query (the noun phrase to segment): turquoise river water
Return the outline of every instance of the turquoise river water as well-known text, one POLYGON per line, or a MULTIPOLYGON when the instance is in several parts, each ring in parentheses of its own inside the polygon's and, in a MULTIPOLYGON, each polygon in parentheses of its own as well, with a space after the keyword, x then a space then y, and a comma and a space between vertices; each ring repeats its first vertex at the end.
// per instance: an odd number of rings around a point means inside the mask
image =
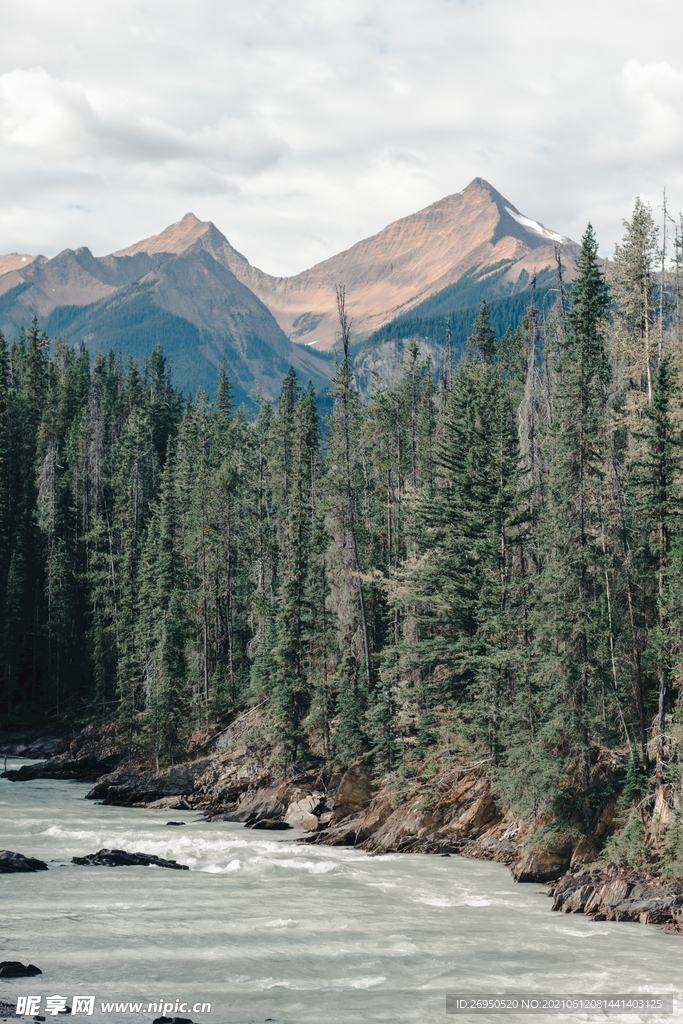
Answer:
POLYGON ((516 885, 504 866, 456 857, 405 855, 370 856, 352 849, 303 846, 294 832, 258 833, 233 823, 206 822, 195 812, 104 807, 84 799, 88 784, 44 780, 16 783, 0 779, 0 847, 47 860, 48 872, 0 876, 0 959, 37 963, 44 973, 32 980, 0 980, 0 1000, 13 1002, 21 995, 41 996, 44 1016, 46 996, 95 996, 95 1013, 75 1018, 119 1024, 152 1024, 156 1004, 174 1004, 169 1016, 184 1016, 202 1024, 244 1024, 269 1020, 281 1024, 352 1024, 356 1022, 403 1024, 576 1021, 683 1021, 683 937, 669 935, 654 927, 599 922, 554 913, 541 885, 516 885), (674 1016, 446 1014, 446 992, 474 994, 674 993, 674 1016), (188 864, 188 872, 142 867, 97 868, 72 865, 71 856, 93 853, 103 846, 150 853, 188 864), (104 1010, 103 1002, 136 1003, 142 1007, 104 1010), (184 827, 168 827, 167 820, 184 820, 184 827))

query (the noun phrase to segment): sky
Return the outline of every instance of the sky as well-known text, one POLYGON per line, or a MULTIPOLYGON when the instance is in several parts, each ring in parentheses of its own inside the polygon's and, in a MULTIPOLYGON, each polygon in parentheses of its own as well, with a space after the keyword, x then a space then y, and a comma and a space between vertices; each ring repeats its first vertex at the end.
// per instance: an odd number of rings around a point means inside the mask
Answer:
POLYGON ((100 256, 157 232, 189 211, 214 223, 252 263, 273 274, 294 274, 442 197, 462 190, 475 175, 486 178, 524 214, 578 240, 589 219, 595 226, 603 255, 611 253, 637 194, 650 202, 658 219, 664 186, 672 216, 683 210, 683 6, 679 0, 571 0, 571 5, 542 0, 217 0, 0 0, 0 252, 54 253, 84 245, 100 256))

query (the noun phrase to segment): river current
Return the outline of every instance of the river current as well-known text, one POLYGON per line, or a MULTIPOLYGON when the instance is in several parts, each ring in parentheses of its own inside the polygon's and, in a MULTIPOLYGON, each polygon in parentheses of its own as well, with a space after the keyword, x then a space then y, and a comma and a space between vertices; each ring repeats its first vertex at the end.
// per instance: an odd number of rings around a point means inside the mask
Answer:
POLYGON ((525 1021, 525 1015, 446 1015, 446 991, 473 994, 675 993, 675 1016, 533 1015, 530 1021, 683 1021, 683 938, 641 925, 598 922, 552 913, 542 886, 514 884, 506 867, 452 856, 389 855, 374 857, 349 849, 297 845, 297 832, 255 832, 235 823, 205 822, 195 812, 104 807, 84 799, 88 784, 43 780, 16 783, 0 780, 0 846, 48 861, 48 872, 0 876, 0 959, 37 963, 44 973, 31 980, 0 980, 0 1000, 13 1001, 20 995, 67 996, 96 996, 94 1020, 120 1024, 148 1024, 161 1013, 101 1012, 103 1001, 187 1004, 183 1015, 203 1024, 243 1024, 268 1020, 281 1024, 414 1024, 525 1021), (84 867, 71 864, 71 856, 92 853, 103 847, 150 853, 189 865, 189 872, 140 867, 84 867), (211 1012, 191 1013, 197 1003, 211 1003, 211 1012), (166 825, 169 820, 184 821, 183 827, 166 825))

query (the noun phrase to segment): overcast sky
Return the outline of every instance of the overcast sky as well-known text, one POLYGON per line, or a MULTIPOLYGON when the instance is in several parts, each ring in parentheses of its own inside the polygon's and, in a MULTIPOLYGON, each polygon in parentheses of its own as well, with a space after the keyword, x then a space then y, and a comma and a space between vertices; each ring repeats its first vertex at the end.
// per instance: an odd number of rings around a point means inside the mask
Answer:
POLYGON ((88 245, 98 256, 156 232, 189 211, 214 222, 251 261, 271 273, 293 274, 483 176, 524 213, 576 239, 591 218, 604 253, 610 252, 637 193, 658 206, 666 184, 673 213, 683 208, 683 5, 680 0, 429 0, 217 0, 0 0, 0 251, 56 253, 62 248, 88 245))

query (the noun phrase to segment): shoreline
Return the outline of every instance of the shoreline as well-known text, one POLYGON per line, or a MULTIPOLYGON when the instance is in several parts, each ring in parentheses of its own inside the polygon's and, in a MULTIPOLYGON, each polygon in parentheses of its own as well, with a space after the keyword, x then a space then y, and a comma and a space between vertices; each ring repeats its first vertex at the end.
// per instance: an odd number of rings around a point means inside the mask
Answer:
POLYGON ((12 781, 45 778, 77 779, 95 783, 86 796, 105 805, 200 811, 207 820, 234 821, 253 829, 271 830, 300 829, 306 833, 298 843, 353 847, 374 855, 397 852, 460 856, 506 864, 515 881, 547 884, 554 912, 579 913, 592 920, 631 921, 657 925, 677 934, 683 933, 683 880, 667 880, 649 872, 598 862, 599 847, 614 819, 614 806, 606 806, 597 817, 593 835, 576 837, 548 832, 549 816, 519 816, 499 804, 481 762, 448 765, 427 780, 415 780, 400 791, 392 779, 373 780, 368 768, 360 764, 329 770, 311 761, 282 778, 274 774, 263 757, 248 749, 247 740, 256 723, 248 720, 238 719, 207 742, 194 759, 157 770, 153 757, 132 757, 122 752, 113 729, 90 725, 68 744, 51 737, 22 748, 0 736, 0 757, 35 758, 38 750, 55 751, 43 761, 3 773, 12 781))

